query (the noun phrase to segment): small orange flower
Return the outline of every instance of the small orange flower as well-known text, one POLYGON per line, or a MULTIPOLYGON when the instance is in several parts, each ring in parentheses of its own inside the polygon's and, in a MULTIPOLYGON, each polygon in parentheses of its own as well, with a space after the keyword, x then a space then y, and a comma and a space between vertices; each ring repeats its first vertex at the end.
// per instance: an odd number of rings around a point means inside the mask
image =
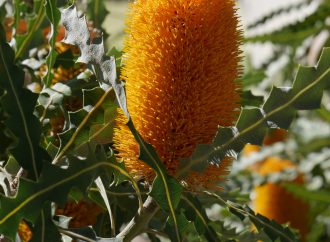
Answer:
MULTIPOLYGON (((138 0, 131 4, 127 22, 128 26, 124 49, 122 79, 126 80, 126 86, 128 110, 137 129, 144 139, 155 147, 169 173, 173 176, 178 167, 179 160, 191 156, 197 144, 210 143, 218 129, 218 125, 225 126, 231 125, 236 118, 239 98, 239 85, 235 80, 239 73, 239 65, 240 55, 239 46, 241 38, 233 0, 138 0)), ((116 148, 130 173, 139 178, 145 178, 150 181, 154 176, 154 172, 143 162, 138 159, 138 145, 125 124, 127 120, 120 114, 117 119, 117 125, 114 138, 116 148)), ((192 186, 209 187, 221 180, 227 172, 231 160, 227 159, 216 165, 210 165, 203 174, 192 172, 185 182, 192 186)))

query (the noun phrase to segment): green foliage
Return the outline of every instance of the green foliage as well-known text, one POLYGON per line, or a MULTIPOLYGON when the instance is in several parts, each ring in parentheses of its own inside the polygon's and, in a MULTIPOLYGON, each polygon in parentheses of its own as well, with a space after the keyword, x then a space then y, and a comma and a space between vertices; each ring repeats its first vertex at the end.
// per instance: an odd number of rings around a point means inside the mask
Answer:
MULTIPOLYGON (((21 20, 26 20, 28 27, 26 34, 14 33, 12 45, 7 44, 4 29, 0 26, 0 168, 0 232, 13 241, 16 237, 18 224, 22 219, 27 222, 33 234, 32 241, 65 241, 69 238, 85 241, 130 241, 140 233, 147 233, 151 241, 160 241, 160 237, 167 237, 172 241, 299 241, 299 234, 286 224, 282 225, 250 209, 249 198, 255 186, 271 182, 282 186, 291 194, 308 202, 311 208, 311 218, 314 223, 306 241, 325 241, 330 238, 327 221, 330 216, 329 180, 328 161, 330 156, 328 136, 306 138, 306 133, 297 127, 303 118, 328 124, 330 119, 328 110, 330 69, 330 48, 324 48, 316 67, 299 66, 296 70, 298 51, 308 37, 312 37, 327 29, 326 19, 329 11, 329 1, 323 1, 313 13, 302 21, 288 25, 271 33, 246 38, 247 43, 275 43, 274 54, 257 69, 250 63, 245 74, 238 80, 243 86, 241 97, 241 112, 234 126, 220 127, 212 143, 197 145, 191 157, 181 160, 179 168, 174 176, 169 175, 154 147, 143 139, 131 120, 126 103, 125 84, 119 80, 123 52, 114 48, 106 52, 103 42, 103 36, 89 33, 92 28, 101 29, 106 12, 106 2, 97 0, 79 4, 79 9, 86 9, 89 22, 84 17, 79 17, 75 5, 62 10, 57 6, 67 6, 71 1, 38 0, 32 1, 18 1, 14 2, 14 28, 18 28, 21 20), (127 117, 127 125, 139 146, 139 159, 145 162, 156 173, 152 184, 137 176, 133 178, 115 154, 113 137, 119 107, 127 117), (206 192, 197 187, 187 189, 182 181, 189 172, 203 172, 210 163, 220 165, 224 158, 232 159, 234 164, 226 182, 220 184, 224 189, 220 191, 206 192), (71 228, 67 214, 58 215, 55 207, 64 205, 70 200, 78 201, 88 199, 103 208, 92 227, 71 228), (279 155, 296 162, 307 175, 305 186, 291 184, 300 172, 287 170, 264 176, 255 174, 251 171, 258 162, 274 155, 279 155), (294 127, 287 141, 277 143, 256 153, 253 161, 244 165, 244 155, 238 155, 247 143, 262 145, 269 130, 294 127), (291 76, 295 73, 294 83, 289 87, 275 87, 265 86, 258 89, 261 82, 268 77, 267 68, 284 54, 289 54, 291 60, 283 70, 283 80, 292 80, 291 76), (61 19, 66 31, 65 45, 55 41, 61 19), (66 81, 60 76, 55 84, 55 77, 78 68, 80 73, 66 81), (41 33, 42 29, 51 27, 48 41, 41 33), (253 91, 262 89, 262 94, 255 95, 253 91), (278 153, 268 153, 279 148, 278 153), (299 110, 317 110, 305 112, 299 110)), ((312 2, 304 2, 276 10, 250 25, 247 29, 254 29, 294 9, 302 9, 312 2)), ((0 8, 1 24, 10 15, 2 4, 0 8)), ((94 215, 91 208, 86 217, 90 218, 94 215)))
MULTIPOLYGON (((328 1, 324 1, 318 9, 312 14, 304 19, 303 21, 292 24, 272 33, 258 36, 251 37, 246 39, 247 42, 265 42, 270 41, 276 44, 284 44, 294 46, 299 46, 307 37, 315 35, 319 33, 325 28, 326 24, 326 18, 328 17, 328 13, 330 9, 330 5, 328 1)), ((255 23, 249 27, 254 27, 259 25, 279 14, 297 7, 301 7, 303 4, 299 4, 296 6, 292 6, 286 9, 280 10, 274 13, 271 13, 255 23)))
POLYGON ((47 0, 46 3, 46 14, 48 18, 51 23, 51 30, 49 40, 50 48, 49 53, 46 60, 47 68, 47 73, 44 78, 43 81, 45 83, 46 87, 50 87, 51 81, 53 77, 52 68, 55 63, 56 57, 57 57, 57 53, 54 48, 55 46, 57 33, 57 29, 60 21, 61 16, 60 12, 57 8, 56 5, 56 1, 52 0, 47 0))
MULTIPOLYGON (((16 48, 17 50, 15 54, 16 59, 20 58, 24 55, 26 50, 34 37, 43 20, 45 16, 44 5, 46 0, 35 0, 33 3, 33 8, 32 12, 26 15, 27 27, 28 25, 27 33, 21 34, 17 33, 15 36, 16 42, 16 48)), ((15 24, 14 26, 17 30, 20 23, 21 15, 25 15, 27 11, 27 2, 18 0, 14 1, 15 5, 15 24)))
POLYGON ((0 26, 1 33, 0 40, 0 74, 1 76, 0 85, 6 94, 1 99, 1 107, 8 117, 5 122, 6 128, 17 140, 14 148, 11 149, 11 153, 23 168, 27 170, 29 178, 34 180, 38 180, 43 162, 50 159, 49 158, 45 150, 39 146, 40 136, 40 124, 37 118, 33 114, 34 109, 38 96, 23 87, 24 79, 24 72, 19 67, 15 65, 14 58, 14 53, 10 46, 6 42, 3 28, 0 26))

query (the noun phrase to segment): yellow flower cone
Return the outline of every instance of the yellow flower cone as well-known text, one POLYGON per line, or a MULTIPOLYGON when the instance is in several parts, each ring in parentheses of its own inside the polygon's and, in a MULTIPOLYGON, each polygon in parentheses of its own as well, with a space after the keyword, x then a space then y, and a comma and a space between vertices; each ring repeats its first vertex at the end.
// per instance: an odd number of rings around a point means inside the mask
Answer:
MULTIPOLYGON (((235 12, 234 0, 138 0, 130 5, 130 10, 127 22, 128 27, 124 50, 124 67, 122 73, 122 78, 126 83, 127 100, 128 108, 134 124, 144 139, 155 147, 169 173, 173 176, 178 167, 179 159, 191 156, 197 144, 211 143, 219 125, 224 126, 232 125, 237 115, 239 96, 239 84, 234 81, 238 76, 240 55, 239 46, 241 38, 240 32, 237 28, 238 22, 235 12)), ((118 157, 123 158, 127 168, 136 178, 143 178, 150 181, 154 176, 154 172, 143 162, 138 159, 138 145, 125 125, 127 121, 123 115, 119 115, 114 137, 115 147, 119 153, 118 157)), ((230 160, 221 161, 220 166, 210 165, 203 174, 191 173, 186 182, 192 186, 213 187, 214 183, 220 181, 227 172, 230 160)))

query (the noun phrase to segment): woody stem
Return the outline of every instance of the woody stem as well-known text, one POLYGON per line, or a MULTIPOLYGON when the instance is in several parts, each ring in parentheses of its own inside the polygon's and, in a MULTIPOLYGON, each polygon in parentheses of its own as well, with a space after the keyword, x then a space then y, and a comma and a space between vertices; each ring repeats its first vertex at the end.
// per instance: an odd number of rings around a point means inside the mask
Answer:
POLYGON ((141 233, 146 229, 149 223, 149 222, 159 209, 159 207, 152 197, 149 196, 146 200, 143 205, 143 209, 139 210, 132 220, 128 223, 126 227, 115 237, 119 238, 123 238, 123 242, 128 242, 141 233))

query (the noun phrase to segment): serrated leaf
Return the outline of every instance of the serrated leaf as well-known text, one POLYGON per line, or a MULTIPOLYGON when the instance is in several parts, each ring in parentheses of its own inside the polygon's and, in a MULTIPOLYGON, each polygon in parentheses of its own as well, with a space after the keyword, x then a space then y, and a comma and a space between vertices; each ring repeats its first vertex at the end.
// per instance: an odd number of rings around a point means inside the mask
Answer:
POLYGON ((208 152, 200 155, 196 155, 181 161, 179 170, 177 172, 178 177, 185 175, 194 167, 198 167, 198 163, 206 163, 211 161, 219 163, 225 156, 234 157, 243 149, 245 143, 260 144, 266 132, 266 128, 282 128, 287 129, 292 121, 297 110, 314 109, 320 106, 323 90, 330 86, 330 64, 328 60, 330 59, 330 48, 324 48, 317 66, 312 68, 299 66, 297 75, 292 88, 278 88, 274 87, 261 109, 250 109, 243 108, 240 116, 236 124, 237 127, 221 127, 218 132, 208 152))
POLYGON ((266 134, 267 130, 267 125, 265 121, 261 122, 256 126, 254 131, 245 130, 247 126, 248 127, 252 125, 255 125, 257 121, 259 121, 263 119, 263 114, 261 109, 257 108, 252 108, 254 109, 243 109, 236 124, 238 131, 241 135, 239 140, 245 144, 248 143, 256 144, 257 145, 261 145, 266 134))
POLYGON ((14 52, 6 42, 2 26, 0 26, 0 87, 4 89, 7 93, 0 100, 2 108, 9 116, 5 123, 7 128, 17 139, 17 143, 15 147, 10 150, 15 158, 28 172, 28 176, 37 181, 44 160, 50 160, 45 150, 39 146, 39 142, 41 133, 39 120, 33 115, 34 107, 35 107, 38 95, 31 92, 23 87, 24 79, 24 72, 15 65, 14 58, 14 52))
POLYGON ((60 11, 57 9, 55 0, 46 0, 45 7, 46 10, 46 14, 51 24, 51 28, 49 40, 49 47, 50 45, 49 53, 46 59, 47 71, 46 75, 43 79, 44 84, 48 87, 51 85, 51 80, 52 82, 53 76, 52 67, 54 66, 56 59, 57 55, 58 55, 55 49, 56 38, 57 34, 57 28, 59 24, 61 17, 60 11))
POLYGON ((295 242, 299 241, 297 234, 292 231, 287 225, 281 225, 277 223, 277 222, 273 220, 269 220, 269 219, 259 214, 255 214, 254 211, 245 205, 244 207, 238 204, 228 201, 224 203, 228 208, 230 212, 231 212, 238 217, 243 221, 245 218, 249 218, 251 222, 255 225, 258 230, 263 230, 272 241, 289 242, 295 242))
POLYGON ((307 17, 303 20, 285 27, 272 33, 259 35, 247 38, 246 41, 249 42, 265 42, 269 41, 273 43, 294 46, 299 46, 304 40, 310 36, 316 35, 323 30, 326 26, 326 20, 328 16, 328 12, 330 11, 330 5, 328 1, 323 1, 314 13, 307 17))
POLYGON ((39 96, 38 101, 38 103, 44 107, 46 109, 55 109, 55 107, 61 105, 63 101, 64 97, 71 96, 72 92, 71 88, 65 84, 59 82, 54 85, 50 88, 47 88, 43 89, 39 96))
MULTIPOLYGON (((266 113, 270 113, 271 111, 275 109, 279 106, 283 106, 290 101, 290 97, 289 93, 290 89, 288 88, 281 88, 273 87, 267 100, 263 106, 263 110, 264 109, 266 113)), ((272 114, 271 118, 268 119, 269 122, 271 122, 270 125, 274 124, 284 129, 288 129, 294 117, 295 117, 296 111, 293 107, 289 106, 287 106, 280 111, 275 114, 272 114)))
POLYGON ((241 95, 241 102, 240 102, 242 106, 253 106, 257 107, 263 104, 263 100, 264 100, 263 96, 255 96, 249 89, 248 91, 244 91, 241 95))
POLYGON ((117 99, 119 105, 122 109, 127 117, 129 118, 129 114, 127 109, 126 100, 126 96, 123 83, 117 79, 116 70, 116 66, 114 57, 106 56, 103 44, 103 38, 91 41, 90 34, 87 25, 85 17, 78 18, 76 7, 73 4, 72 6, 62 11, 62 21, 64 26, 66 30, 66 36, 63 42, 70 44, 78 46, 81 52, 81 56, 77 60, 78 62, 89 63, 93 65, 95 70, 96 75, 101 87, 105 90, 108 90, 110 86, 114 89, 117 99))
POLYGON ((1 206, 0 215, 0 232, 12 239, 14 239, 19 221, 23 218, 34 223, 35 223, 43 206, 46 201, 54 202, 62 205, 66 202, 68 194, 73 186, 85 193, 87 188, 104 167, 110 171, 117 170, 127 175, 129 175, 119 167, 117 162, 112 157, 112 160, 97 160, 95 159, 79 160, 70 156, 70 166, 66 169, 62 169, 56 166, 45 163, 38 183, 21 178, 20 180, 18 192, 15 198, 4 197, 2 194, 0 197, 0 202, 1 206))
POLYGON ((104 144, 107 140, 109 144, 113 140, 111 135, 107 136, 105 135, 112 133, 113 123, 116 116, 116 107, 114 103, 114 94, 113 89, 110 89, 106 92, 100 88, 95 88, 88 91, 84 91, 84 104, 89 105, 75 112, 69 112, 70 128, 59 135, 60 139, 60 148, 56 156, 53 161, 55 165, 64 155, 74 151, 78 152, 83 151, 83 146, 88 143, 92 142, 95 144, 104 144), (93 107, 89 104, 95 105, 93 107), (104 132, 106 129, 108 133, 104 132))

